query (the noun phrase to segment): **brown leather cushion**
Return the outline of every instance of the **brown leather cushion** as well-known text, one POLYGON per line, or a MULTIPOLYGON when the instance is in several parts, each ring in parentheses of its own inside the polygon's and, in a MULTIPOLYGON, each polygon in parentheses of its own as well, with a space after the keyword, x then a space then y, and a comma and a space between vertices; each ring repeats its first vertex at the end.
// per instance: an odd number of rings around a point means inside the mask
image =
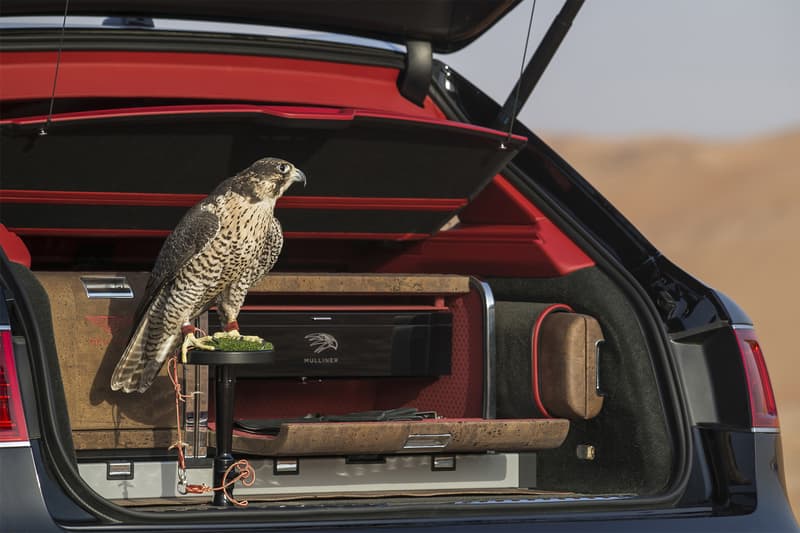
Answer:
POLYGON ((557 312, 550 314, 544 318, 540 327, 538 345, 539 349, 539 393, 541 400, 549 414, 556 417, 589 419, 597 415, 603 406, 603 397, 597 392, 597 344, 604 339, 598 321, 590 316, 575 313, 557 312))
POLYGON ((603 396, 597 391, 597 346, 604 339, 599 323, 593 317, 572 312, 571 308, 563 304, 546 304, 522 302, 496 302, 497 360, 497 416, 508 418, 543 417, 556 417, 574 419, 588 419, 597 415, 602 408, 603 396))

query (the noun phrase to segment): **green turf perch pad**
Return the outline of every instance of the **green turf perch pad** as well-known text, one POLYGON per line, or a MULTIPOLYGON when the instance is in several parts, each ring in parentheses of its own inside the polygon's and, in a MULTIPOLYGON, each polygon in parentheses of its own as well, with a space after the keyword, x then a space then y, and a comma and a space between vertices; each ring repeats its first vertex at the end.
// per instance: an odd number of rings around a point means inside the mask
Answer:
POLYGON ((253 351, 273 350, 273 344, 258 338, 238 337, 240 338, 226 337, 215 337, 211 343, 215 350, 220 351, 240 352, 253 351))

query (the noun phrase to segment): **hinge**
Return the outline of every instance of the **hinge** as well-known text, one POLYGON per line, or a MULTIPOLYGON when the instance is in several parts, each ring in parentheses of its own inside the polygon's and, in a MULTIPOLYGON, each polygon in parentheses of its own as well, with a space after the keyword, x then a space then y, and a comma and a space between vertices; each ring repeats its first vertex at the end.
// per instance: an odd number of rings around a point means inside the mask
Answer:
POLYGON ((405 98, 422 108, 425 98, 428 94, 432 76, 433 62, 433 56, 431 43, 426 41, 410 41, 406 42, 407 51, 405 61, 405 68, 398 78, 398 89, 405 98))

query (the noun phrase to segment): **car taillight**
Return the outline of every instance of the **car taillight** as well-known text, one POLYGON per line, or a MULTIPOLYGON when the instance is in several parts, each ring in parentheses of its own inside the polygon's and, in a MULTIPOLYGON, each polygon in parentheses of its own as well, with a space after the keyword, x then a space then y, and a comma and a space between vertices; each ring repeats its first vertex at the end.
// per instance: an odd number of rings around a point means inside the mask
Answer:
POLYGON ((22 405, 20 388, 16 372, 11 336, 11 332, 3 329, 0 333, 0 445, 17 442, 26 442, 28 438, 27 430, 22 405))
POLYGON ((745 370, 750 400, 752 424, 752 428, 779 428, 779 422, 776 401, 763 354, 754 329, 750 328, 736 328, 735 332, 740 349, 745 370))

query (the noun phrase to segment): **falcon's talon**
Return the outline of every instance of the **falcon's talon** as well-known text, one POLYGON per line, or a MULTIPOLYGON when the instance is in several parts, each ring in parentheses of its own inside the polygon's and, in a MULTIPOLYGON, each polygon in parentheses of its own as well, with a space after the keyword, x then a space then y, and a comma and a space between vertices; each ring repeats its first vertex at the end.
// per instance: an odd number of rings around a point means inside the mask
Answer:
POLYGON ((234 330, 218 332, 213 334, 213 339, 226 338, 232 338, 237 339, 241 338, 240 332, 234 329, 234 330))
POLYGON ((213 351, 216 349, 213 343, 213 338, 209 336, 198 338, 195 337, 194 333, 190 333, 185 336, 181 349, 182 363, 186 365, 188 350, 193 349, 197 349, 209 351, 213 351))
POLYGON ((213 340, 224 339, 231 339, 244 341, 249 342, 262 344, 264 343, 264 339, 258 336, 252 335, 241 335, 238 330, 229 330, 231 331, 226 331, 214 333, 213 336, 213 340))

